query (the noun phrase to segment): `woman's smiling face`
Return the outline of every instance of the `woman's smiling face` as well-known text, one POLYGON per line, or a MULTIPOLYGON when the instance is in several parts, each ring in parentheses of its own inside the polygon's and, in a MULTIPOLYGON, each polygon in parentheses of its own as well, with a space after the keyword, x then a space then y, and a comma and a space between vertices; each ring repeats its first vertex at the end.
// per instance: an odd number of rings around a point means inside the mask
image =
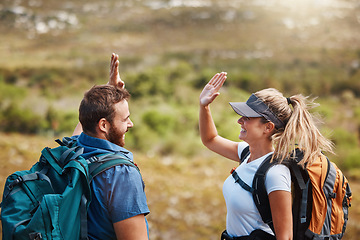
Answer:
POLYGON ((265 124, 262 122, 262 118, 260 117, 246 117, 242 116, 238 121, 238 122, 241 126, 241 131, 239 137, 239 139, 244 141, 248 143, 249 144, 258 140, 264 137, 264 128, 265 124))

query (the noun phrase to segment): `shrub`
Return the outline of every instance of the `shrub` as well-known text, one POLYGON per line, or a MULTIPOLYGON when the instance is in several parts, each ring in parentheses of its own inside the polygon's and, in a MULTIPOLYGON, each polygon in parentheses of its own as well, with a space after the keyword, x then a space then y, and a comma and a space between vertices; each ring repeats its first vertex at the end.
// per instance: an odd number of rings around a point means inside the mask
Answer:
POLYGON ((4 107, 4 103, 9 102, 15 101, 19 101, 26 97, 27 93, 27 90, 24 88, 17 87, 14 85, 5 83, 0 77, 0 107, 4 107))
POLYGON ((61 114, 59 120, 58 119, 59 125, 59 126, 57 130, 58 133, 67 133, 71 134, 75 128, 75 127, 79 121, 78 118, 78 114, 75 112, 67 112, 61 114))
POLYGON ((38 115, 34 114, 32 110, 26 109, 21 109, 17 104, 12 103, 3 110, 2 115, 0 129, 5 132, 12 132, 31 133, 35 133, 39 131, 39 130, 43 128, 44 122, 42 118, 38 115))
POLYGON ((203 88, 216 73, 221 71, 221 67, 217 67, 215 68, 206 68, 202 69, 198 74, 197 72, 191 83, 190 87, 191 86, 196 89, 203 89, 203 88))
POLYGON ((158 67, 142 72, 138 74, 129 75, 127 78, 126 85, 133 98, 138 99, 143 97, 152 96, 162 96, 166 98, 171 97, 174 92, 174 84, 173 77, 170 72, 161 67, 158 67))
POLYGON ((165 135, 169 133, 171 133, 174 128, 176 122, 175 117, 174 115, 162 113, 157 110, 149 110, 143 114, 142 119, 143 123, 147 125, 152 130, 160 135, 165 135))
POLYGON ((360 149, 356 148, 352 149, 347 151, 343 153, 345 155, 341 156, 340 163, 341 164, 340 166, 347 170, 353 169, 356 168, 360 168, 360 149))
POLYGON ((341 128, 338 128, 334 130, 333 135, 333 143, 334 141, 335 145, 340 146, 343 148, 350 149, 359 147, 358 146, 358 140, 355 134, 350 132, 346 130, 341 128))

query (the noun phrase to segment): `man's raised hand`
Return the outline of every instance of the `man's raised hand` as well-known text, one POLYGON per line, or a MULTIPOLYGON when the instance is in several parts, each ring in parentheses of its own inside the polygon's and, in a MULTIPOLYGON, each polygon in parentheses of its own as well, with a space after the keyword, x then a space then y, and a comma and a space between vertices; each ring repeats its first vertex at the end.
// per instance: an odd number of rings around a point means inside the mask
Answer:
POLYGON ((107 83, 110 85, 116 86, 124 89, 125 85, 124 81, 121 80, 119 72, 119 59, 118 61, 119 56, 117 54, 113 53, 112 54, 110 64, 109 82, 107 83))

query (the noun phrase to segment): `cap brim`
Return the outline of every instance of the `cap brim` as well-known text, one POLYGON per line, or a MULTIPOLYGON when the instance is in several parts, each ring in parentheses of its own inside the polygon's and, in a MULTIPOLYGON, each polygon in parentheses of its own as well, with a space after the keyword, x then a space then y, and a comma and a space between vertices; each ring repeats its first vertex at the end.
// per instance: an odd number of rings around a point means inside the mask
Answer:
POLYGON ((231 102, 229 103, 235 112, 241 116, 250 117, 262 117, 262 115, 261 115, 256 112, 245 103, 247 102, 231 102))

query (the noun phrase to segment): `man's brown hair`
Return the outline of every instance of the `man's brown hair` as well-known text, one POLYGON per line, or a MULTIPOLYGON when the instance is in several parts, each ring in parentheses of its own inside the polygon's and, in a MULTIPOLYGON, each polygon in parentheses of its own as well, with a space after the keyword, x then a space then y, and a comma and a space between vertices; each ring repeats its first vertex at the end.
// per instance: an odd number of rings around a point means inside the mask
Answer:
POLYGON ((101 118, 105 118, 108 122, 112 123, 115 113, 114 105, 119 102, 123 100, 128 100, 130 97, 130 93, 126 89, 115 87, 111 85, 97 85, 99 86, 94 86, 88 91, 84 95, 84 97, 80 104, 79 111, 79 120, 82 126, 84 133, 96 133, 96 126, 101 118))

